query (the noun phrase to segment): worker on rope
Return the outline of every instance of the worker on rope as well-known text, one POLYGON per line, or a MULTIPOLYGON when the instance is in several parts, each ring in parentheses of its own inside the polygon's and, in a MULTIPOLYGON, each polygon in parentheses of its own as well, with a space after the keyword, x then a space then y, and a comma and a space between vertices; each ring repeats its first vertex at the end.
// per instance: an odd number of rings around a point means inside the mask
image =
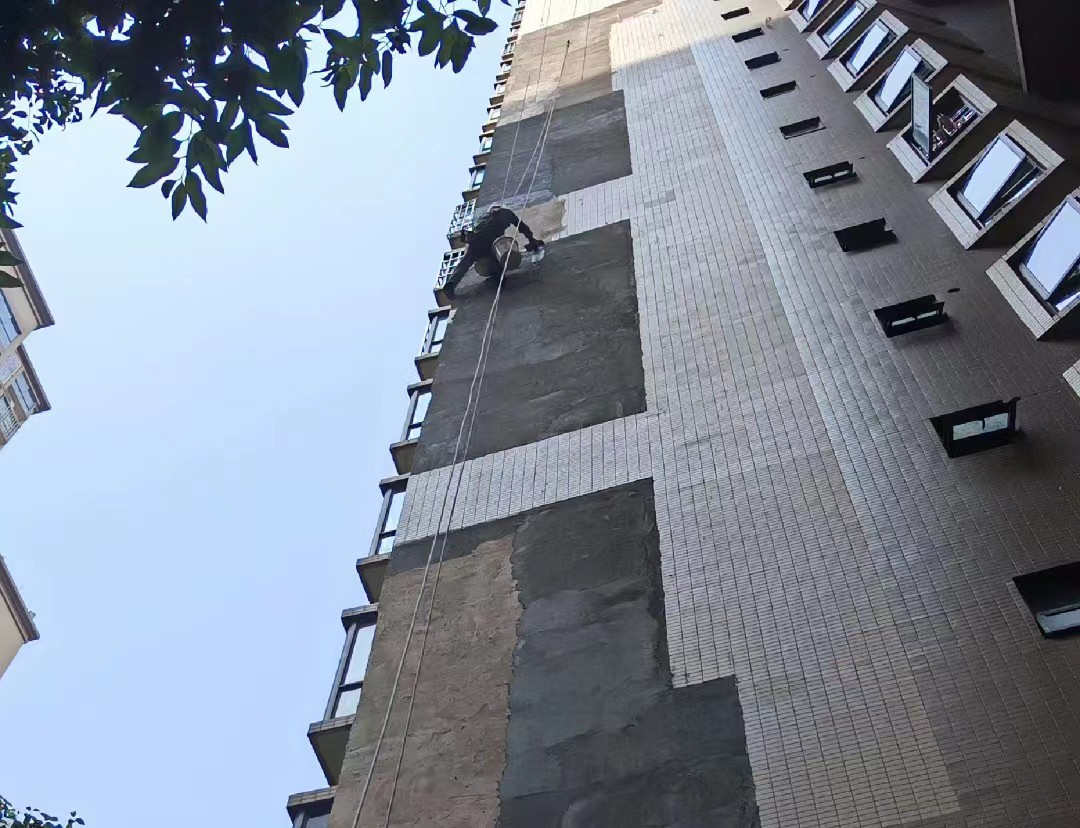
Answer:
POLYGON ((487 271, 492 274, 501 274, 503 264, 495 253, 494 244, 509 228, 517 227, 529 242, 524 249, 530 253, 543 246, 544 242, 536 238, 530 228, 511 210, 495 203, 476 222, 471 230, 462 231, 462 235, 468 243, 463 257, 448 278, 444 286, 444 292, 448 297, 453 298, 456 286, 475 263, 482 262, 487 264, 487 271))

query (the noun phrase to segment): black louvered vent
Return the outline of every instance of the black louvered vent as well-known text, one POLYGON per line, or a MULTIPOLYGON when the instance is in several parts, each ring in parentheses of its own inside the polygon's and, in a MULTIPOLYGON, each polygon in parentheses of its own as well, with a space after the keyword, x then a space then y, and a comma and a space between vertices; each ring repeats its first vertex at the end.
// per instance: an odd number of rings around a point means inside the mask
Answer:
POLYGON ((763 35, 763 30, 759 27, 757 27, 732 35, 732 41, 739 43, 763 35))
POLYGON ((792 91, 796 89, 797 85, 796 81, 792 80, 760 90, 761 96, 766 99, 784 94, 792 91))
POLYGON ((791 138, 819 130, 824 128, 819 117, 815 116, 810 118, 801 120, 790 124, 780 126, 780 130, 784 138, 791 138))
POLYGON ((875 316, 881 325, 886 336, 890 338, 902 334, 923 329, 945 323, 948 318, 944 310, 944 302, 937 300, 936 296, 932 294, 874 310, 875 316))
POLYGON ((749 7, 744 7, 728 12, 724 13, 721 15, 723 19, 728 20, 749 14, 750 12, 749 7))
POLYGON ((774 51, 744 61, 746 66, 752 70, 780 62, 780 56, 774 51))
POLYGON ((841 249, 845 252, 857 252, 870 249, 896 241, 896 234, 887 228, 885 218, 881 218, 872 221, 854 225, 835 231, 834 234, 841 249))
POLYGON ((834 164, 808 171, 803 174, 810 188, 815 188, 856 178, 857 175, 851 162, 841 162, 834 164))

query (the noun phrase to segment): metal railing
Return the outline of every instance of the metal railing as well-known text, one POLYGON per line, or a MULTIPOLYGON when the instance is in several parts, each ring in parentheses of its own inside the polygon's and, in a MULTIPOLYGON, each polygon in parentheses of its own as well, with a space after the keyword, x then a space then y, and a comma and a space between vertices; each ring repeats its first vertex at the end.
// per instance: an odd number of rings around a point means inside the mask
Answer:
POLYGON ((456 206, 447 234, 448 238, 452 238, 457 236, 463 231, 472 229, 475 219, 475 214, 476 200, 471 200, 456 206))
POLYGON ((465 254, 465 250, 463 249, 452 250, 443 254, 442 261, 436 283, 436 289, 440 289, 445 285, 446 280, 460 262, 465 254))

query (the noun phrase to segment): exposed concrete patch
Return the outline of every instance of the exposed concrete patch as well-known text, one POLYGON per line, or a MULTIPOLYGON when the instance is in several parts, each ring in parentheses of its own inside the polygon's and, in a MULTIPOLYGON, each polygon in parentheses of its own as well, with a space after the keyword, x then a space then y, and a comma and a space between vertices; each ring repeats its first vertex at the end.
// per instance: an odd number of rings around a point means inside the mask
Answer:
POLYGON ((500 200, 515 208, 549 201, 557 196, 630 175, 632 171, 623 92, 618 91, 558 110, 553 114, 539 163, 535 160, 547 115, 539 115, 514 124, 500 126, 496 131, 483 185, 477 200, 481 207, 500 200))
MULTIPOLYGON (((448 556, 441 575, 393 812, 393 826, 431 825, 441 828, 476 828, 495 825, 499 780, 505 761, 504 749, 512 652, 516 642, 516 622, 521 610, 511 577, 512 521, 501 521, 450 535, 448 556)), ((331 828, 353 828, 353 819, 385 712, 431 541, 420 541, 395 548, 388 578, 384 586, 377 629, 357 719, 351 733, 331 818, 331 828), (398 563, 419 560, 420 566, 398 567, 398 563)), ((375 776, 359 828, 383 827, 417 660, 427 603, 425 599, 375 776)))
POLYGON ((535 828, 561 826, 692 826, 747 828, 758 825, 752 780, 735 680, 728 677, 677 690, 672 689, 666 639, 659 552, 651 481, 642 481, 541 509, 524 521, 514 538, 513 572, 522 605, 510 698, 506 769, 501 786, 500 828, 535 828))
MULTIPOLYGON (((470 447, 466 460, 640 412, 645 410, 644 378, 630 225, 624 221, 552 242, 538 267, 506 277, 470 447)), ((461 285, 452 331, 441 352, 432 401, 419 444, 413 469, 415 473, 450 465, 496 284, 471 275, 461 285)))

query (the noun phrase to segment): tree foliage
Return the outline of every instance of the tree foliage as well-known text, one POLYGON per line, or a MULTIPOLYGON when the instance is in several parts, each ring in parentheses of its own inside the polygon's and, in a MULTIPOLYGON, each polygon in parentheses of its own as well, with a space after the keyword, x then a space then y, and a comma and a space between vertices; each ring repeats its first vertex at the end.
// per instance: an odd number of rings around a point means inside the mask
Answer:
POLYGON ((314 70, 342 110, 354 91, 365 100, 378 77, 385 87, 391 82, 395 57, 415 50, 420 56, 433 55, 435 65, 461 71, 474 45, 474 38, 494 31, 497 25, 489 16, 491 0, 448 0, 435 7, 427 0, 347 0, 300 0, 0 0, 0 227, 15 228, 15 166, 48 130, 79 122, 85 115, 103 112, 121 116, 135 126, 139 134, 128 160, 139 166, 128 186, 138 188, 159 187, 175 219, 188 205, 205 220, 207 207, 204 184, 224 193, 222 175, 245 153, 256 164, 261 142, 288 148, 288 118, 304 100, 310 54, 326 54, 322 65, 314 70))
POLYGON ((29 807, 20 810, 13 807, 9 801, 0 796, 0 828, 73 828, 85 825, 84 821, 74 811, 65 820, 48 814, 35 808, 29 807))

